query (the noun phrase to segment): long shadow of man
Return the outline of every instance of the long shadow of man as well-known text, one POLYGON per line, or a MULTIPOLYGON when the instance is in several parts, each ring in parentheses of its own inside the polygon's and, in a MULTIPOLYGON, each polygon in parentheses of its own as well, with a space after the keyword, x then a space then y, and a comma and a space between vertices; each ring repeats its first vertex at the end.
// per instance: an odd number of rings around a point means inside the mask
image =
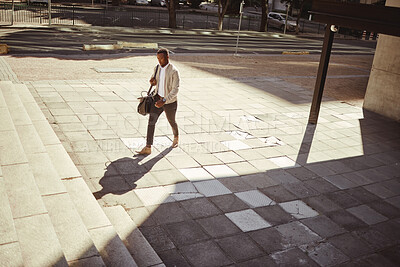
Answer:
POLYGON ((165 149, 158 155, 149 160, 142 164, 139 163, 147 157, 139 156, 135 156, 134 158, 126 157, 119 159, 108 164, 106 162, 106 170, 103 176, 98 183, 102 186, 101 190, 93 193, 96 199, 101 199, 105 195, 110 194, 114 194, 121 195, 133 189, 137 186, 135 182, 142 178, 145 174, 151 170, 154 165, 171 151, 173 149, 170 147, 165 149))

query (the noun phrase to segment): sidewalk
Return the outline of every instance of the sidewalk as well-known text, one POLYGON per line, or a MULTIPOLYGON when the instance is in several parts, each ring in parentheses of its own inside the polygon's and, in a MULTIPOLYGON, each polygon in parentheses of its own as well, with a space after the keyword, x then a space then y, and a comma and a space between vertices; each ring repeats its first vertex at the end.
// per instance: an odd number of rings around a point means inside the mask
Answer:
POLYGON ((312 96, 311 92, 293 83, 274 77, 235 79, 210 74, 205 78, 194 68, 186 68, 184 63, 179 70, 185 74, 179 95, 178 121, 181 142, 179 148, 170 150, 171 130, 163 115, 156 127, 156 143, 151 157, 135 157, 133 151, 145 144, 147 118, 136 114, 137 96, 147 88, 146 77, 135 75, 133 79, 105 80, 58 80, 26 82, 71 157, 99 202, 105 207, 120 205, 124 208, 167 266, 272 266, 276 265, 305 266, 357 265, 372 266, 379 264, 394 266, 399 264, 400 194, 399 172, 400 124, 364 112, 359 108, 327 98, 323 102, 318 126, 307 126, 308 113, 312 96))

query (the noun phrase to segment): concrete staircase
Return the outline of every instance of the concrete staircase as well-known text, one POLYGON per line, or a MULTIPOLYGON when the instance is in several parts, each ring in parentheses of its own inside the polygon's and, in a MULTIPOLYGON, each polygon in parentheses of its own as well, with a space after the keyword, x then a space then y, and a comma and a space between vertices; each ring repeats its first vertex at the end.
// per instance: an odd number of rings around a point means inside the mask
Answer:
POLYGON ((14 84, 9 81, 0 81, 0 266, 147 266, 163 266, 160 259, 122 208, 118 206, 105 209, 109 219, 90 191, 79 172, 57 137, 26 86, 22 84, 14 84))

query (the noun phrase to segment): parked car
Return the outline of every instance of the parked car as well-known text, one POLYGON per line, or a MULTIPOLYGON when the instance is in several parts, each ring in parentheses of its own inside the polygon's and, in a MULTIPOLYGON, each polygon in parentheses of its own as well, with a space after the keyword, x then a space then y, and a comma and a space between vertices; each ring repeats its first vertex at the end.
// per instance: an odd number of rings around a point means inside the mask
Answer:
POLYGON ((219 11, 218 10, 218 5, 216 3, 212 3, 202 2, 199 6, 199 8, 205 10, 215 12, 219 11))
POLYGON ((132 2, 136 5, 148 5, 149 4, 148 0, 135 0, 132 2))
MULTIPOLYGON (((286 18, 286 14, 284 14, 273 12, 269 12, 268 15, 268 27, 273 27, 281 29, 283 31, 285 26, 286 18)), ((296 27, 296 23, 295 19, 290 16, 288 16, 287 26, 286 30, 291 31, 295 31, 296 27)))
POLYGON ((166 7, 166 1, 164 0, 151 0, 150 4, 152 5, 150 6, 157 6, 166 7))

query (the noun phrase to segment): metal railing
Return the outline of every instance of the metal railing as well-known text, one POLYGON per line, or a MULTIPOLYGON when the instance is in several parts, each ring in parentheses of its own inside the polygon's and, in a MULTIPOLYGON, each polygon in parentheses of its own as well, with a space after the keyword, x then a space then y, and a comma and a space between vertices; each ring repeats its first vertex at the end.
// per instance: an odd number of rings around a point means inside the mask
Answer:
MULTIPOLYGON (((89 8, 80 6, 51 4, 51 25, 84 25, 107 26, 141 27, 168 27, 168 20, 169 18, 167 9, 138 8, 116 7, 105 7, 89 8)), ((3 1, 0 5, 0 24, 7 25, 14 23, 39 24, 49 24, 49 8, 45 5, 30 5, 24 2, 14 4, 14 13, 12 10, 12 3, 3 1)), ((218 29, 218 18, 217 14, 190 11, 186 10, 177 10, 177 27, 182 29, 218 29)), ((241 29, 252 31, 259 31, 261 20, 260 15, 252 15, 250 16, 243 16, 241 29)), ((300 32, 320 33, 324 33, 324 25, 317 23, 300 20, 300 32)), ((224 18, 223 25, 223 30, 237 30, 240 17, 231 15, 224 18)))

